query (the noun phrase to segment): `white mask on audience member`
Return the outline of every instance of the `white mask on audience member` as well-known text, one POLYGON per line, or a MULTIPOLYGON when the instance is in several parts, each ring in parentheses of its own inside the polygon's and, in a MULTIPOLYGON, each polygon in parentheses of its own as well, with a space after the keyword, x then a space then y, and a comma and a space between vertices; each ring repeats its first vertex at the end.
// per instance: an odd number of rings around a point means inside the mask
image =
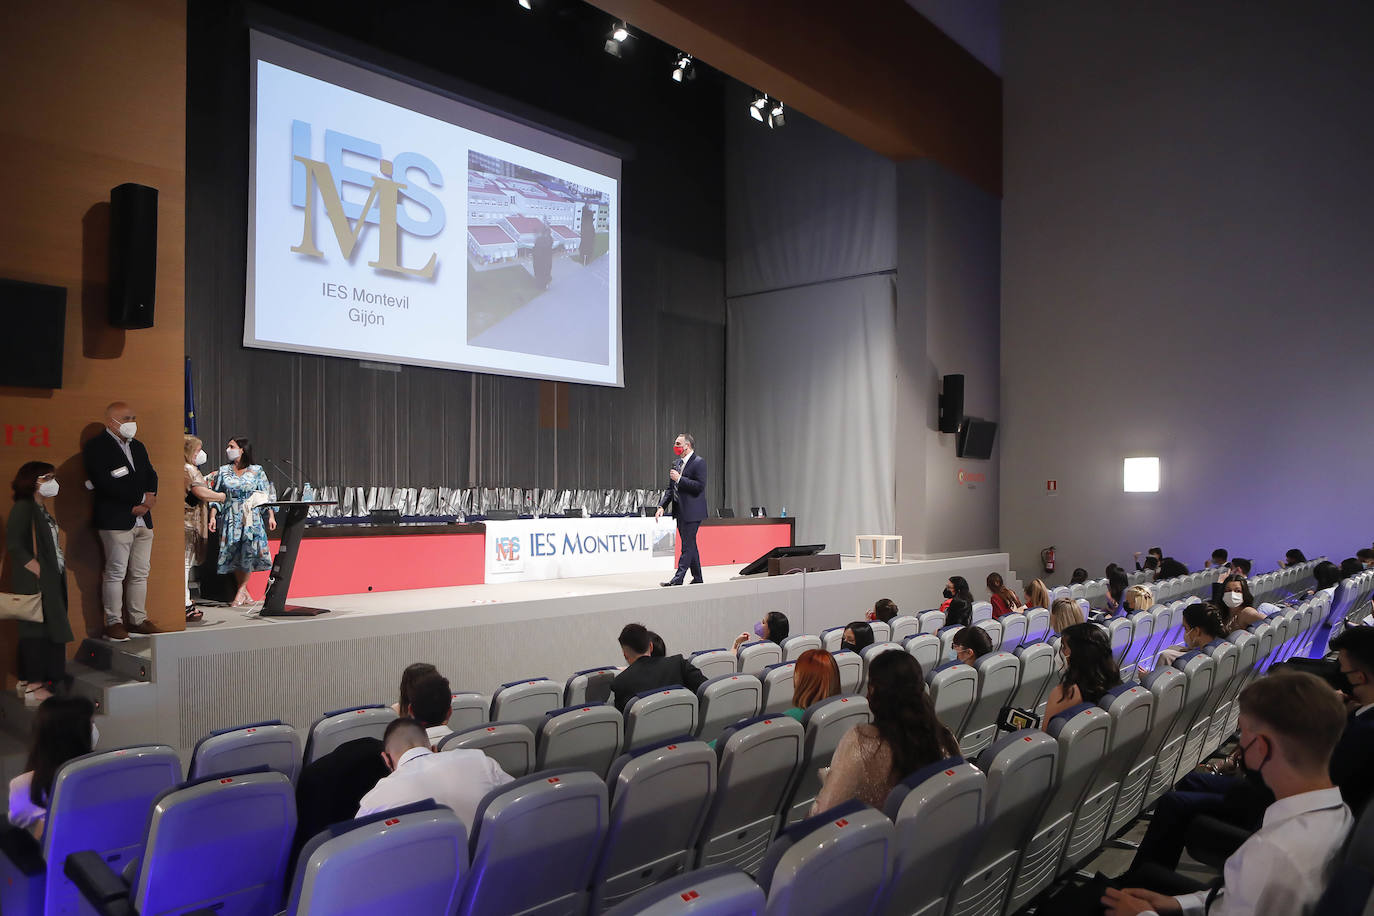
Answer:
POLYGON ((137 422, 129 421, 121 424, 118 429, 120 436, 127 440, 131 440, 135 437, 137 429, 137 422))
POLYGON ((52 498, 57 496, 59 491, 59 483, 54 479, 50 479, 42 482, 37 489, 39 494, 45 498, 52 498))
POLYGON ((237 461, 242 453, 239 448, 228 447, 225 452, 228 459, 232 462, 237 461))
POLYGON ((91 727, 91 746, 93 750, 97 746, 99 739, 99 730, 95 722, 92 720, 91 727))
POLYGON ((958 661, 958 649, 952 646, 946 653, 946 662, 953 662, 958 661))
POLYGON ((1242 606, 1244 599, 1242 592, 1227 591, 1223 596, 1224 603, 1231 609, 1237 609, 1242 606))
POLYGON ((207 455, 202 448, 197 452, 193 458, 193 463, 196 467, 203 465, 209 460, 207 455))

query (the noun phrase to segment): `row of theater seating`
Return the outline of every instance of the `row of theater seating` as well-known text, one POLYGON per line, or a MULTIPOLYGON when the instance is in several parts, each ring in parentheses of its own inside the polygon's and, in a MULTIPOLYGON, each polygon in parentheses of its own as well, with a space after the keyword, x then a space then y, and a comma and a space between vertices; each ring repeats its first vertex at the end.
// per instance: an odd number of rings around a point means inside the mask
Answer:
MULTIPOLYGON (((1316 616, 1298 608, 1150 673, 1143 684, 1123 684, 1095 705, 1085 704, 1063 712, 1047 731, 1014 732, 992 743, 973 766, 955 759, 910 776, 888 802, 890 817, 856 804, 805 820, 819 783, 815 775, 845 730, 869 718, 866 701, 854 696, 833 697, 808 709, 802 721, 765 714, 737 722, 723 732, 715 750, 685 734, 617 756, 605 777, 588 769, 560 768, 534 773, 494 792, 478 809, 470 842, 452 814, 424 806, 343 826, 318 837, 302 851, 287 903, 290 913, 340 913, 384 872, 375 862, 394 861, 413 912, 448 912, 428 905, 461 896, 461 913, 509 913, 561 902, 569 912, 600 911, 678 873, 719 864, 756 874, 771 911, 789 912, 789 901, 808 900, 808 912, 839 912, 854 899, 890 900, 894 911, 995 914, 1014 911, 1091 854, 1164 791, 1228 730, 1239 687, 1273 658, 1298 649, 1316 616), (844 880, 818 881, 816 856, 836 856, 844 848, 844 880), (403 844, 397 833, 413 824, 417 835, 403 844)), ((141 859, 129 885, 129 901, 142 913, 217 904, 222 913, 270 913, 282 898, 295 815, 290 779, 272 771, 211 774, 181 787, 178 758, 168 747, 92 754, 64 767, 58 778, 44 852, 47 863, 93 848, 66 868, 90 894, 116 896, 113 871, 128 860, 141 859), (98 821, 107 832, 94 837, 84 829, 98 821)), ((54 885, 54 868, 44 875, 52 901, 77 892, 54 885)), ((6 897, 5 913, 45 911, 17 908, 6 897)), ((1000 668, 986 656, 977 670, 1000 668)))

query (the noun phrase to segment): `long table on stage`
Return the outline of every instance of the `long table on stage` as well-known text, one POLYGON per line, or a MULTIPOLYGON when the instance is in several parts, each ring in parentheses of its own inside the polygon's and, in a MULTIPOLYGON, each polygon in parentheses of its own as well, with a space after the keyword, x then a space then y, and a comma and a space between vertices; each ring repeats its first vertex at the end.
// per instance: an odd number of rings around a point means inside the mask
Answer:
MULTIPOLYGON (((298 553, 289 589, 291 600, 321 596, 484 584, 486 564, 486 525, 481 523, 466 524, 317 525, 306 528, 298 553)), ((703 566, 742 564, 753 560, 775 547, 795 545, 795 517, 779 518, 714 518, 703 521, 697 538, 703 566)), ((249 587, 256 596, 264 594, 268 573, 254 573, 249 587)), ((524 520, 536 531, 542 519, 524 520)), ((672 570, 664 557, 664 574, 672 570)))

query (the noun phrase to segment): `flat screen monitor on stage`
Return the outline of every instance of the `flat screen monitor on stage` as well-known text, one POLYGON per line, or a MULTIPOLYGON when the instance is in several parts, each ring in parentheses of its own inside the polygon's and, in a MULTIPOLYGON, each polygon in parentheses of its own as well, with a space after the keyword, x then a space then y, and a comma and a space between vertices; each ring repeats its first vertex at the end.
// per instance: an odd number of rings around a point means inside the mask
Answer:
POLYGON ((245 346, 618 386, 623 385, 620 326, 619 159, 613 155, 389 76, 255 32, 251 39, 250 162, 245 346))
POLYGON ((826 548, 824 544, 813 544, 776 547, 741 569, 739 575, 750 575, 767 572, 769 559, 774 558, 806 556, 811 556, 819 553, 826 548))

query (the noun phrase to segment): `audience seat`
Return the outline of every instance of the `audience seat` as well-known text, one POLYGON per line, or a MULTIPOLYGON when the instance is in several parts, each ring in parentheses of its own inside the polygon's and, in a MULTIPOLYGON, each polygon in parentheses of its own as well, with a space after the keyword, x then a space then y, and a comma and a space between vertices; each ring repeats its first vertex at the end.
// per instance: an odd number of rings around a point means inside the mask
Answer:
POLYGON ((739 660, 732 650, 721 648, 693 652, 689 659, 690 663, 699 669, 708 680, 727 674, 739 673, 739 660))
POLYGON ((1014 615, 1010 614, 1001 619, 989 619, 978 621, 974 625, 983 630, 988 636, 993 651, 999 651, 1002 643, 1004 628, 1002 620, 1014 615))
POLYGON ((1254 635, 1243 629, 1230 634, 1224 639, 1235 646, 1235 657, 1234 670, 1220 691, 1211 718, 1208 736, 1204 746, 1203 759, 1215 751, 1235 731, 1231 727, 1233 707, 1237 705, 1236 701, 1240 690, 1248 681, 1256 661, 1259 644, 1254 635))
POLYGON ((1150 734, 1147 738, 1144 751, 1153 756, 1140 810, 1148 809, 1164 794, 1172 788, 1178 761, 1181 757, 1188 724, 1186 708, 1189 690, 1189 678, 1181 669, 1170 666, 1160 666, 1145 677, 1142 683, 1155 697, 1150 734))
POLYGON ((532 732, 539 727, 545 714, 562 706, 563 689, 553 681, 544 677, 537 677, 504 684, 493 693, 489 717, 490 722, 511 722, 523 725, 532 732))
POLYGON ((963 734, 964 724, 967 720, 977 693, 978 675, 973 667, 960 663, 951 663, 927 674, 930 693, 937 717, 957 736, 963 734))
POLYGON ((869 622, 875 643, 888 642, 892 641, 891 634, 891 628, 889 624, 883 621, 874 620, 869 622))
POLYGON ((758 640, 742 644, 738 651, 738 673, 752 674, 761 678, 765 670, 771 665, 780 664, 783 660, 781 647, 776 643, 769 640, 758 640))
POLYGON ((601 702, 551 711, 541 723, 535 736, 536 748, 534 771, 538 772, 558 768, 577 768, 589 770, 604 779, 612 763, 620 756, 624 743, 624 716, 612 705, 601 702))
POLYGON ((1028 612, 1005 615, 1000 620, 1002 627, 1001 642, 995 647, 1005 652, 1012 652, 1024 642, 1029 624, 1028 612))
POLYGON ((530 772, 535 760, 535 741, 533 732, 525 725, 518 723, 496 721, 451 734, 442 739, 437 749, 441 752, 463 749, 480 750, 497 762, 508 775, 518 779, 530 772))
POLYGON ((697 914, 713 916, 756 916, 764 911, 765 897, 763 891, 749 875, 731 866, 715 866, 680 875, 639 893, 608 911, 605 916, 680 916, 684 914, 697 914))
POLYGON ((1071 590, 1069 586, 1058 586, 1050 590, 1050 599, 1051 603, 1063 597, 1071 597, 1071 590))
POLYGON ((1129 618, 1123 617, 1117 617, 1109 620, 1106 625, 1108 638, 1111 648, 1114 661, 1118 667, 1122 666, 1133 638, 1133 627, 1129 618))
POLYGON ((1074 599, 1081 599, 1085 597, 1085 586, 1081 583, 1070 585, 1069 590, 1070 597, 1074 599))
MULTIPOLYGON (((1048 609, 1040 608, 1031 608, 1025 612, 1026 630, 1020 645, 1026 645, 1043 642, 1050 632, 1050 613, 1048 609)), ((1007 651, 1015 651, 1014 647, 1007 651)))
POLYGON ((996 736, 998 715, 1001 709, 1010 704, 1018 683, 1020 672, 1020 660, 1013 654, 1006 652, 992 652, 976 660, 974 666, 977 677, 977 693, 966 720, 961 729, 955 732, 963 755, 971 759, 992 743, 996 736))
POLYGON ((966 870, 958 860, 949 860, 956 877, 954 897, 948 910, 949 916, 1001 916, 1018 860, 1034 826, 1050 795, 1054 784, 1059 746, 1056 740, 1038 729, 1029 729, 1003 735, 979 757, 978 766, 988 776, 981 840, 966 870))
POLYGON ((1374 804, 1367 804, 1357 819, 1347 839, 1340 859, 1326 888, 1313 911, 1312 916, 1370 916, 1374 911, 1374 804))
POLYGON ((1188 686, 1180 715, 1183 725, 1184 742, 1174 770, 1166 775, 1170 786, 1182 775, 1187 773, 1200 761, 1202 746, 1207 731, 1209 710, 1205 708, 1215 683, 1216 667, 1215 660, 1202 650, 1192 650, 1174 660, 1173 666, 1183 671, 1188 678, 1188 686))
POLYGON ((1075 806, 1072 824, 1059 871, 1062 873, 1083 863, 1095 853, 1105 840, 1114 804, 1119 795, 1123 776, 1136 758, 1148 734, 1154 697, 1151 691, 1141 686, 1126 684, 1114 688, 1101 698, 1097 707, 1106 712, 1110 720, 1107 748, 1079 803, 1075 806))
POLYGON ((824 629, 820 634, 824 649, 832 654, 841 650, 841 645, 843 641, 843 634, 848 625, 841 625, 824 629))
POLYGON ((240 771, 259 766, 266 766, 271 770, 282 773, 294 784, 302 765, 302 744, 299 734, 294 727, 273 720, 254 724, 214 731, 198 741, 193 750, 188 776, 191 781, 223 773, 240 771))
POLYGON ((1056 739, 1060 747, 1055 777, 1049 800, 1037 821, 1018 863, 1006 909, 1012 913, 1025 905, 1055 879, 1069 839, 1075 813, 1086 797, 1109 746, 1112 722, 1110 715, 1093 704, 1083 703, 1063 711, 1050 722, 1048 734, 1056 739))
POLYGON ((1121 663, 1122 680, 1135 679, 1135 670, 1141 659, 1146 646, 1150 644, 1154 630, 1154 615, 1149 609, 1136 612, 1129 617, 1132 629, 1131 642, 1121 663))
POLYGON ((863 681, 864 664, 858 653, 846 650, 832 653, 838 669, 842 694, 856 694, 863 681))
MULTIPOLYGON (((579 671, 570 676, 565 683, 562 698, 562 707, 570 707, 609 701, 611 694, 610 684, 620 670, 614 666, 602 666, 579 671)), ((730 661, 733 671, 733 657, 730 661)))
POLYGON ((289 893, 286 916, 367 916, 379 912, 408 913, 455 913, 468 871, 468 842, 463 822, 450 810, 427 800, 340 824, 311 838, 299 854, 289 893))
POLYGON ((698 727, 695 737, 708 742, 715 741, 726 727, 743 719, 757 715, 762 708, 762 684, 756 676, 741 674, 727 674, 710 679, 698 688, 698 727))
POLYGON ((941 650, 938 635, 922 633, 906 639, 905 645, 906 651, 914 657, 920 665, 923 675, 938 665, 941 660, 941 650))
POLYGON ((791 707, 793 694, 795 662, 785 662, 767 667, 763 679, 762 713, 779 713, 791 707))
POLYGON ((1172 688, 1161 682, 1159 695, 1146 685, 1123 685, 1108 692, 1098 703, 1114 717, 1112 759, 1106 764, 1118 778, 1116 793, 1111 802, 1103 838, 1113 836, 1140 813, 1157 742, 1156 724, 1167 725, 1167 717, 1175 714, 1182 697, 1182 682, 1173 681, 1172 688), (1157 706, 1162 696, 1166 704, 1164 708, 1157 706))
POLYGON ((871 722, 871 713, 867 700, 857 696, 838 696, 819 701, 806 710, 802 722, 806 734, 801 768, 790 791, 784 811, 784 821, 787 825, 798 823, 806 818, 821 786, 819 769, 830 765, 834 752, 844 734, 857 725, 871 722))
POLYGON ((920 625, 920 633, 925 634, 936 634, 944 627, 946 618, 946 612, 939 610, 931 610, 923 612, 919 615, 920 625))
POLYGON ((880 913, 890 874, 895 842, 895 829, 891 819, 856 799, 796 824, 784 831, 768 848, 756 879, 769 896, 764 914, 845 914, 851 916, 880 913))
POLYGON ((705 743, 685 737, 638 749, 618 759, 609 776, 611 792, 608 832, 592 878, 592 912, 598 912, 650 886, 689 869, 716 790, 716 755, 705 743))
POLYGON ((257 916, 280 911, 289 856, 296 826, 294 792, 288 777, 261 766, 254 771, 214 776, 163 791, 141 823, 147 827, 141 858, 127 879, 116 874, 109 863, 94 850, 69 859, 67 869, 112 887, 127 880, 128 898, 137 914, 212 912, 219 916, 257 916))
POLYGON ((905 615, 892 618, 890 622, 891 631, 889 640, 901 644, 908 638, 921 633, 921 621, 917 616, 905 615))
POLYGON ((1055 649, 1047 643, 1039 642, 1024 644, 1013 652, 1020 662, 1020 671, 1017 688, 1009 705, 1042 715, 1047 705, 1051 686, 1057 683, 1059 675, 1055 665, 1055 649))
POLYGON ((868 667, 877 656, 887 651, 902 651, 903 647, 897 643, 889 641, 877 642, 863 648, 859 654, 863 664, 863 673, 858 687, 855 692, 860 693, 866 689, 868 667))
POLYGON ((942 915, 961 872, 950 864, 967 862, 974 854, 981 830, 987 781, 984 772, 957 757, 934 762, 907 777, 890 791, 883 810, 895 824, 896 840, 891 880, 885 911, 889 916, 942 915))
POLYGON ((19 861, 0 853, 0 911, 7 916, 41 916, 45 913, 78 913, 80 894, 63 869, 68 855, 83 850, 93 850, 116 871, 141 857, 148 814, 155 798, 181 781, 181 762, 175 750, 159 745, 126 748, 89 754, 68 761, 57 770, 41 845, 41 861, 19 861))
POLYGON ((717 789, 697 848, 696 863, 698 867, 728 864, 752 874, 757 868, 779 825, 781 808, 801 764, 806 732, 798 721, 784 715, 763 715, 739 722, 724 731, 718 743, 717 789))
POLYGON ((993 619, 993 607, 989 601, 974 601, 971 607, 971 613, 970 622, 974 624, 984 620, 993 619))
POLYGON ((587 770, 555 769, 515 780, 488 793, 476 809, 470 843, 472 868, 459 911, 467 916, 505 916, 513 913, 578 914, 586 911, 595 863, 603 847, 608 825, 608 790, 605 782, 587 770))
POLYGON ((382 738, 389 723, 398 716, 388 707, 377 704, 372 704, 328 712, 314 722, 309 730, 304 749, 304 764, 309 765, 349 741, 363 737, 382 738))
POLYGON ((812 635, 796 635, 784 639, 781 644, 783 662, 794 662, 806 651, 823 649, 820 637, 812 635))
POLYGON ((473 692, 462 692, 451 695, 451 715, 447 726, 454 731, 462 730, 486 723, 491 700, 484 694, 473 692))
POLYGON ((957 624, 946 626, 939 631, 938 635, 940 639, 941 653, 941 659, 946 658, 953 645, 953 640, 955 636, 963 627, 957 624))
POLYGON ((674 737, 694 734, 697 729, 698 712, 696 695, 682 686, 668 687, 638 693, 626 707, 624 745, 630 751, 674 737))

